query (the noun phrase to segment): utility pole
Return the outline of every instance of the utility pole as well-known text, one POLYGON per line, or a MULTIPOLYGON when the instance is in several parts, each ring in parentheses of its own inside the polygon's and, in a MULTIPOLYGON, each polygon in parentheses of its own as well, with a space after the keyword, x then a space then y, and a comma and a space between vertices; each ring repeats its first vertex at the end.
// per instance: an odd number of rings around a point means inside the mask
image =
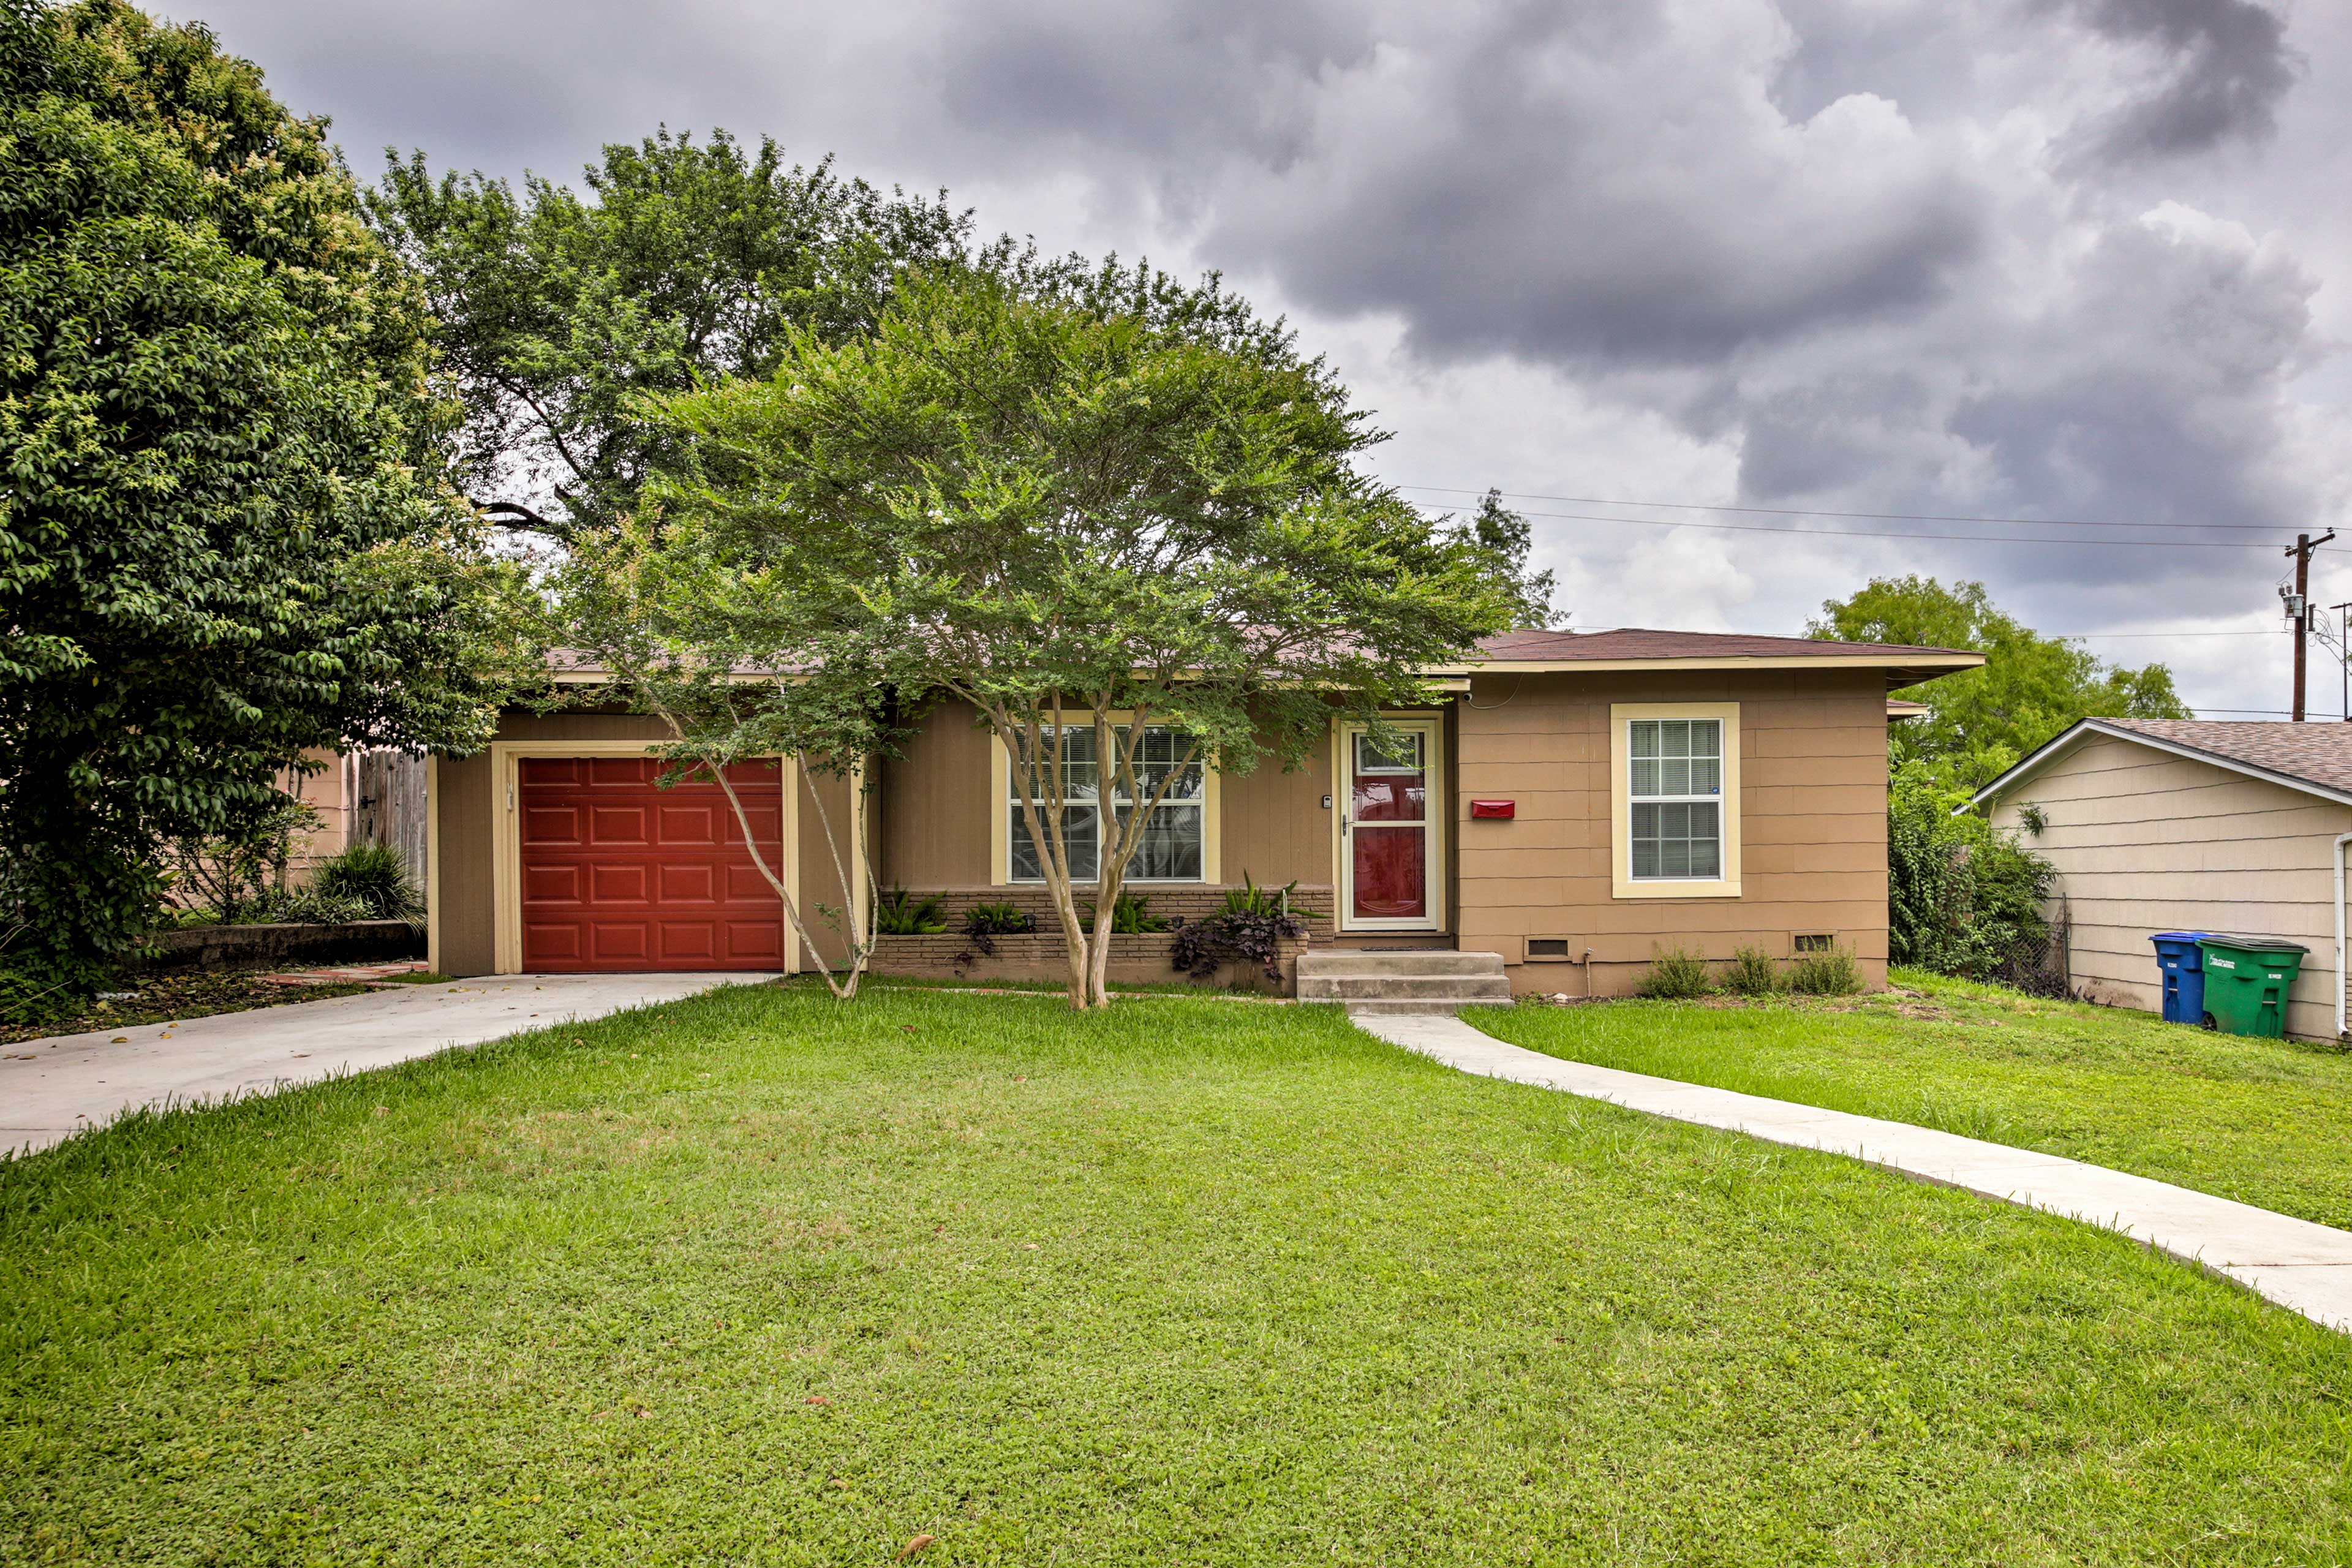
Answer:
POLYGON ((2284 552, 2295 560, 2294 591, 2286 596, 2288 616, 2294 624, 2294 685, 2292 721, 2302 722, 2305 718, 2306 644, 2309 621, 2308 575, 2311 552, 2336 537, 2333 529, 2315 541, 2306 534, 2298 534, 2297 543, 2284 552))

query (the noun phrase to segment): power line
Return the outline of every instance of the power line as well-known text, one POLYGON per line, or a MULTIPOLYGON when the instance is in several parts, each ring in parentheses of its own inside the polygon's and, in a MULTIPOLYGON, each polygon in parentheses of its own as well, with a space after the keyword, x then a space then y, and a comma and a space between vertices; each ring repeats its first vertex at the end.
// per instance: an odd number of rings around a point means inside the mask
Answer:
MULTIPOLYGON (((2148 529, 2259 531, 2274 534, 2282 531, 2275 525, 2234 523, 2126 522, 2058 519, 2028 519, 1954 514, 1913 514, 1811 509, 1752 507, 1713 503, 1690 503, 1583 497, 1502 490, 1496 492, 1507 498, 1629 507, 1768 515, 2027 526, 2055 526, 2108 529, 2148 529)), ((1406 484, 1396 489, 1483 496, 1486 490, 1406 484)), ((1942 537, 1925 535, 1896 535, 1900 537, 1942 537)))
MULTIPOLYGON (((1714 523, 1680 520, 1651 519, 1527 510, 1522 516, 1552 520, 1725 531, 1760 531, 1780 534, 1805 534, 1843 538, 1879 538, 1895 540, 1991 542, 1995 543, 2102 548, 2186 548, 2275 551, 2275 544, 2200 541, 2043 538, 1788 527, 1765 524, 1714 523)), ((1436 503, 1408 503, 1429 510, 1441 510, 1436 503)))

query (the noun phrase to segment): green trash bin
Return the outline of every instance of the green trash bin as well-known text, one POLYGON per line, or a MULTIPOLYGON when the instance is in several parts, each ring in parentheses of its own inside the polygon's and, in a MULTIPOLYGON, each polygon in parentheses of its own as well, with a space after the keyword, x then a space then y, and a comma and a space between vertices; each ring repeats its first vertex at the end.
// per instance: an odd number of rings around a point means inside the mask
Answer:
POLYGON ((2204 1007, 2220 1031, 2243 1036, 2282 1038, 2287 1000, 2308 949, 2301 944, 2269 937, 2202 935, 2199 941, 2205 977, 2204 1007))

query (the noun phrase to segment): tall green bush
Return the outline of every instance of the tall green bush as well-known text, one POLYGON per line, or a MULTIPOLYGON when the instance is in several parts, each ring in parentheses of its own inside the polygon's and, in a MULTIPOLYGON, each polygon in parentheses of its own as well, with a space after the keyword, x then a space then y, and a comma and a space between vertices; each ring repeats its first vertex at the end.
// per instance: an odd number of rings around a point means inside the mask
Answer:
POLYGON ((1969 806, 1967 792, 1939 784, 1927 763, 1916 757, 1901 757, 1891 776, 1888 801, 1890 956, 1896 963, 1979 979, 2046 941, 2050 931, 2042 910, 2055 872, 2050 863, 2000 832, 1969 806))

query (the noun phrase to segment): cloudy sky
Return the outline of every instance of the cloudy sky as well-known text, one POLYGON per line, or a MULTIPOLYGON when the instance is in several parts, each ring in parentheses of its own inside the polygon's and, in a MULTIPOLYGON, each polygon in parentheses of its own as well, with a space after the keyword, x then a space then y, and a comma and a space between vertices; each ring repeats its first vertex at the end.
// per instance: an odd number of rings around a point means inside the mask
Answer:
MULTIPOLYGON (((326 113, 363 175, 395 144, 458 168, 572 178, 602 142, 718 125, 886 184, 947 190, 990 230, 1225 275, 1331 357, 1394 437, 1377 466, 1415 500, 1444 506, 1499 485, 1531 516, 1574 623, 1787 632, 1874 574, 1915 571, 1987 581, 1998 603, 2116 660, 2168 660, 2201 711, 2286 706, 2289 660, 2274 594, 2292 535, 2352 521, 2352 10, 2338 0, 871 0, 821 5, 666 0, 201 0, 170 16, 205 19, 300 111, 326 113)), ((2317 557, 2316 601, 2352 600, 2352 549, 2317 557)), ((2330 665, 2315 679, 2315 709, 2339 711, 2330 665)))

